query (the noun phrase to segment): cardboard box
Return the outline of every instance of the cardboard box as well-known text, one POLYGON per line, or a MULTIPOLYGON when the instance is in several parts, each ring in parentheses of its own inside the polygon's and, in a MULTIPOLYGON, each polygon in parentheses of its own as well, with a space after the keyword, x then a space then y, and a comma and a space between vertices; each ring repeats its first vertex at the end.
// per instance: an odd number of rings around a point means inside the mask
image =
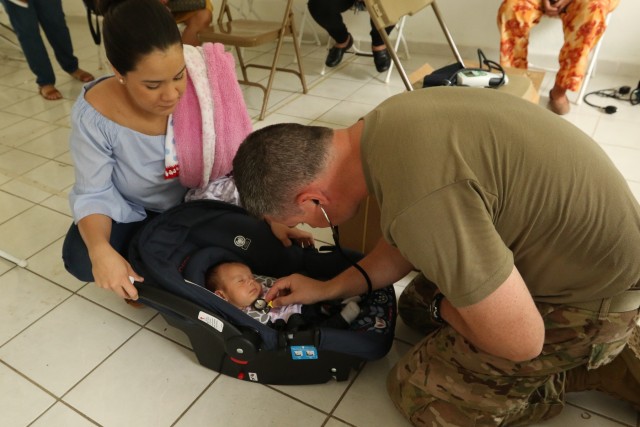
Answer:
MULTIPOLYGON (((505 71, 509 79, 509 83, 497 89, 500 91, 506 92, 530 101, 536 104, 539 102, 539 92, 545 73, 544 71, 537 71, 505 67, 505 71)), ((415 89, 422 88, 422 81, 424 77, 435 70, 428 64, 425 64, 408 76, 410 81, 415 89)), ((465 67, 477 67, 477 61, 465 61, 465 67)))

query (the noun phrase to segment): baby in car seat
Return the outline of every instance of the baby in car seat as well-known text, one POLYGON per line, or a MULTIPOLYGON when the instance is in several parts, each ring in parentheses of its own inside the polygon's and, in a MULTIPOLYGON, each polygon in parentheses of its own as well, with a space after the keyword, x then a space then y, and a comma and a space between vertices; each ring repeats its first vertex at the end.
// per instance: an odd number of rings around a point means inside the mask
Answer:
POLYGON ((206 288, 264 324, 276 325, 278 320, 286 322, 295 318, 297 322, 302 321, 308 325, 324 326, 339 329, 347 329, 360 313, 360 307, 354 299, 343 301, 344 305, 336 307, 322 305, 318 304, 314 305, 293 304, 276 308, 272 308, 263 298, 274 280, 264 276, 255 276, 247 265, 236 261, 231 262, 223 262, 207 269, 205 280, 206 288))

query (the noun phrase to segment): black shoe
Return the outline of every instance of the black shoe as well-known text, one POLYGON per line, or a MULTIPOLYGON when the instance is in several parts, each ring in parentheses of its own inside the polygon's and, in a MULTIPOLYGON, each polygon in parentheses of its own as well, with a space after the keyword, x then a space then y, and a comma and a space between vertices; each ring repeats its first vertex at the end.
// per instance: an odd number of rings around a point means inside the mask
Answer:
POLYGON ((390 68, 391 60, 390 56, 387 49, 377 51, 373 51, 373 56, 375 67, 378 72, 382 72, 386 71, 390 68))
POLYGON ((351 48, 353 44, 353 38, 349 33, 349 41, 347 45, 342 48, 334 46, 330 49, 325 62, 325 65, 329 67, 334 67, 338 65, 341 61, 343 57, 345 51, 351 48))

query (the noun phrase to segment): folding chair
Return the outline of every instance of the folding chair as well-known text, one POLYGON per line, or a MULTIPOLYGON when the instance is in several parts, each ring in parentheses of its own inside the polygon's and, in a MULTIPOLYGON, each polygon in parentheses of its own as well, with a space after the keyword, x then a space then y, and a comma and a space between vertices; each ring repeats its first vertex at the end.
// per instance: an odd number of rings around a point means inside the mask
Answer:
POLYGON ((386 46, 399 73, 408 91, 412 91, 413 87, 398 57, 397 52, 383 28, 388 26, 397 24, 403 17, 407 15, 411 16, 428 6, 431 6, 450 47, 455 57, 460 64, 464 64, 463 60, 443 19, 438 8, 435 0, 364 0, 365 4, 374 23, 384 41, 386 46))
POLYGON ((292 7, 293 0, 286 0, 282 22, 245 19, 233 20, 227 0, 223 0, 217 22, 209 29, 201 31, 198 35, 201 42, 213 42, 235 47, 243 78, 239 82, 246 85, 257 87, 263 89, 264 97, 259 119, 263 119, 265 115, 269 97, 276 71, 283 71, 297 75, 301 81, 303 93, 307 94, 307 87, 303 70, 299 45, 295 28, 292 7), (248 47, 253 47, 276 41, 277 42, 272 64, 271 66, 247 63, 243 58, 241 48, 248 47), (292 37, 298 70, 276 66, 285 36, 292 37), (267 86, 249 80, 247 73, 249 67, 265 69, 270 70, 267 86))
MULTIPOLYGON (((309 41, 319 46, 321 45, 320 39, 318 33, 316 29, 310 21, 308 9, 305 5, 302 11, 301 16, 301 22, 299 32, 299 43, 303 43, 304 33, 304 29, 307 22, 311 24, 310 26, 312 33, 313 40, 309 41)), ((294 10, 296 9, 294 5, 294 10)))

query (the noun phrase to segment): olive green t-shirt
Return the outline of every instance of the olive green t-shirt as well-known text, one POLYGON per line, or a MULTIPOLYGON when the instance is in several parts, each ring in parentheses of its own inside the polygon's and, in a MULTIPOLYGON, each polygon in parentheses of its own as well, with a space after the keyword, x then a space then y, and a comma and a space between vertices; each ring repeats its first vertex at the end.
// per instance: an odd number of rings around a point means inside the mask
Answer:
POLYGON ((540 107, 511 95, 488 89, 442 87, 418 90, 389 98, 364 118, 361 152, 366 182, 370 193, 377 198, 381 212, 381 229, 386 240, 397 247, 406 259, 433 281, 455 306, 470 305, 483 299, 502 284, 516 265, 535 300, 553 303, 589 301, 615 295, 640 282, 640 209, 626 182, 604 152, 591 138, 563 119, 540 107))

